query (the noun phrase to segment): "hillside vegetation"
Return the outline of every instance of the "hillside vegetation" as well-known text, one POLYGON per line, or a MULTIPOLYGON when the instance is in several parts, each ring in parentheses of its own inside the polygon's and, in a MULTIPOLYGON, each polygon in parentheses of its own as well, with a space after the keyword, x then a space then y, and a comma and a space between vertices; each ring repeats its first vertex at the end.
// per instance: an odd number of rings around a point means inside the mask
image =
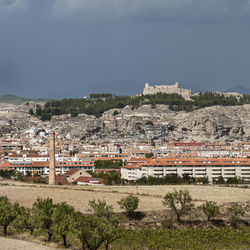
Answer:
POLYGON ((16 105, 20 105, 26 102, 34 101, 35 102, 47 102, 49 99, 42 98, 36 99, 21 97, 14 95, 3 95, 1 96, 0 97, 0 103, 7 103, 16 105))
POLYGON ((179 111, 192 111, 196 109, 218 105, 227 106, 233 106, 246 104, 250 103, 250 95, 245 95, 242 97, 238 98, 234 96, 227 97, 222 94, 208 92, 200 93, 196 96, 191 96, 192 100, 185 100, 182 96, 175 94, 158 93, 154 95, 126 96, 114 96, 111 94, 91 94, 89 99, 74 99, 52 100, 47 102, 43 108, 41 106, 37 105, 36 111, 30 110, 30 114, 33 114, 41 118, 41 120, 50 120, 53 115, 70 114, 73 118, 83 113, 89 115, 93 115, 99 118, 104 112, 114 108, 123 108, 129 104, 133 109, 145 104, 151 104, 153 108, 157 104, 162 104, 169 105, 170 110, 179 111))

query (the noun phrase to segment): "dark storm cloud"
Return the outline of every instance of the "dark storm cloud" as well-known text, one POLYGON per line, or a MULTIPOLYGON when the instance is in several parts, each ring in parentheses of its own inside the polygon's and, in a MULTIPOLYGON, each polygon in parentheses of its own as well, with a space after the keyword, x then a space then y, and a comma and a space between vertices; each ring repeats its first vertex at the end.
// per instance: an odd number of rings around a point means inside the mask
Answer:
POLYGON ((136 18, 152 19, 152 18, 165 20, 166 19, 209 19, 229 17, 249 15, 250 5, 248 0, 212 0, 208 1, 202 0, 154 0, 156 1, 148 0, 108 0, 104 1, 96 0, 55 0, 52 6, 51 13, 56 16, 61 17, 78 13, 91 18, 106 18, 111 19, 132 18, 136 18))
POLYGON ((28 96, 84 96, 92 92, 139 93, 143 87, 144 82, 161 83, 170 83, 178 81, 185 86, 194 86, 198 89, 227 89, 237 84, 250 85, 250 75, 249 71, 250 57, 249 45, 250 41, 249 27, 250 15, 250 0, 244 0, 129 0, 0 0, 0 87, 0 94, 13 93, 28 96))

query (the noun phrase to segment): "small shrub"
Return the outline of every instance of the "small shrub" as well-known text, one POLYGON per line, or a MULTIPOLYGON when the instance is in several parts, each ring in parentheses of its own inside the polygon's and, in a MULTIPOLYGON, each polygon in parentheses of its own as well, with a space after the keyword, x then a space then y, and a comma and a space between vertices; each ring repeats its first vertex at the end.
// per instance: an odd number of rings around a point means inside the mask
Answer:
POLYGON ((97 202, 94 200, 89 201, 89 203, 90 207, 88 211, 92 213, 94 215, 98 217, 102 217, 111 218, 111 217, 113 214, 113 207, 111 205, 107 205, 105 201, 98 200, 97 202))
POLYGON ((248 210, 248 206, 246 205, 242 205, 238 203, 233 203, 231 207, 230 206, 229 210, 232 214, 232 215, 237 217, 238 216, 244 216, 247 210, 248 210))
POLYGON ((71 114, 72 119, 73 117, 77 117, 78 116, 78 112, 76 111, 72 111, 71 114))
POLYGON ((225 181, 223 177, 221 176, 219 176, 217 181, 214 183, 219 184, 225 184, 225 181))
POLYGON ((126 212, 130 220, 133 217, 134 213, 138 206, 139 202, 139 201, 138 197, 131 195, 130 195, 124 198, 119 201, 118 200, 118 205, 119 204, 121 209, 125 209, 126 212))
POLYGON ((164 218, 161 222, 162 228, 167 229, 173 229, 174 228, 174 224, 172 219, 165 218, 165 220, 164 218))
POLYGON ((200 208, 205 215, 207 216, 208 220, 208 221, 215 217, 219 214, 219 207, 216 202, 212 201, 207 201, 201 206, 200 207, 200 208))
POLYGON ((152 158, 154 156, 152 152, 148 153, 145 153, 145 157, 148 158, 152 158))
POLYGON ((153 125, 154 125, 152 121, 148 121, 144 124, 152 126, 153 125))
POLYGON ((208 183, 208 178, 204 177, 205 178, 197 178, 196 181, 197 183, 208 184, 209 182, 208 183))
POLYGON ((29 110, 29 115, 33 116, 34 114, 34 112, 32 108, 30 109, 29 110))
POLYGON ((248 206, 247 205, 243 205, 238 203, 233 203, 229 209, 229 213, 230 211, 231 213, 230 223, 233 228, 238 229, 241 223, 241 218, 240 220, 239 216, 244 216, 247 210, 248 210, 248 206))
POLYGON ((231 227, 235 228, 233 229, 238 229, 240 224, 241 224, 241 221, 239 217, 232 215, 230 219, 230 223, 231 227))

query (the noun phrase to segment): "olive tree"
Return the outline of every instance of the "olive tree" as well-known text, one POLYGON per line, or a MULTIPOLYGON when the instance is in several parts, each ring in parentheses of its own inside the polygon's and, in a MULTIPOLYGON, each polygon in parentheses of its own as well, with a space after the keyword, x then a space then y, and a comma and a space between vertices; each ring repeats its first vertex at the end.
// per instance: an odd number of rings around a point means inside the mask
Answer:
POLYGON ((15 225, 19 228, 28 230, 32 236, 34 231, 38 226, 38 219, 36 213, 36 211, 32 208, 24 208, 18 216, 17 216, 15 225))
POLYGON ((38 198, 33 205, 33 208, 35 211, 37 218, 38 225, 39 229, 46 231, 48 234, 48 241, 50 241, 52 237, 54 232, 53 221, 53 214, 55 210, 55 204, 53 204, 53 200, 49 198, 44 199, 38 198))
POLYGON ((206 201, 202 206, 201 204, 200 208, 205 215, 207 216, 208 220, 208 221, 217 216, 219 213, 220 212, 219 207, 215 201, 206 201))
POLYGON ((117 239, 121 237, 121 228, 119 226, 119 221, 117 217, 112 216, 112 217, 107 220, 105 224, 105 231, 103 232, 104 240, 104 245, 106 250, 110 249, 109 248, 109 245, 113 242, 117 240, 117 239))
POLYGON ((11 223, 15 220, 17 216, 21 213, 22 207, 17 203, 12 204, 6 196, 2 196, 1 198, 0 196, 0 225, 3 226, 3 232, 6 237, 7 233, 7 229, 10 224, 11 223))
POLYGON ((163 204, 169 207, 175 214, 179 223, 181 220, 181 216, 182 216, 188 213, 192 208, 194 206, 192 202, 192 198, 189 191, 187 190, 178 190, 180 191, 175 190, 175 191, 171 193, 167 193, 164 197, 163 204))
POLYGON ((53 226, 53 231, 62 237, 64 246, 67 246, 67 237, 68 233, 72 231, 73 224, 74 214, 75 211, 73 207, 64 202, 60 202, 62 203, 56 204, 54 212, 52 216, 53 226))
POLYGON ((105 231, 103 232, 104 240, 104 245, 106 250, 108 249, 110 244, 119 238, 120 236, 121 231, 119 227, 119 222, 118 218, 114 216, 113 212, 113 208, 111 205, 107 205, 105 201, 98 200, 97 203, 94 199, 89 202, 90 209, 88 210, 95 216, 99 217, 99 218, 103 217, 107 219, 106 223, 105 224, 105 231))
POLYGON ((120 237, 120 233, 121 231, 119 227, 119 222, 117 218, 113 214, 113 210, 112 206, 107 205, 105 201, 97 201, 93 200, 89 202, 91 215, 87 216, 79 212, 75 212, 74 227, 76 235, 82 243, 82 249, 87 248, 91 250, 95 250, 100 248, 103 244, 106 250, 109 250, 109 245, 120 237))
POLYGON ((104 240, 103 234, 105 231, 105 226, 106 218, 102 217, 101 218, 96 216, 86 216, 79 212, 76 212, 75 215, 74 223, 74 227, 75 233, 78 239, 81 241, 82 245, 82 249, 85 249, 96 250, 103 244, 104 240))
POLYGON ((131 219, 133 215, 135 210, 137 209, 139 202, 139 198, 135 196, 131 195, 128 196, 123 198, 119 201, 118 200, 118 204, 119 204, 121 209, 125 209, 126 212, 129 218, 130 219, 131 219))

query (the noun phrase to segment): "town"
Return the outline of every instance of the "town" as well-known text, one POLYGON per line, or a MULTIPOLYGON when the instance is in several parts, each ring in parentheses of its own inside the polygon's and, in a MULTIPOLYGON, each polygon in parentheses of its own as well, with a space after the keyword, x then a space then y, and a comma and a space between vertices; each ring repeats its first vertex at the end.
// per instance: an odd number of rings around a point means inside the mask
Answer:
POLYGON ((0 250, 54 250, 58 249, 81 250, 180 250, 249 249, 250 243, 250 95, 249 46, 250 0, 234 1, 189 1, 135 0, 131 1, 97 0, 0 0, 0 215, 0 250))
POLYGON ((90 94, 89 98, 76 99, 77 106, 73 106, 74 99, 58 101, 53 100, 46 103, 26 102, 18 106, 9 104, 1 104, 0 114, 1 118, 0 157, 0 170, 3 175, 13 179, 34 182, 48 183, 50 155, 49 136, 55 133, 55 148, 54 152, 56 184, 97 185, 128 184, 170 184, 175 182, 217 184, 248 184, 250 180, 250 143, 249 139, 250 123, 250 106, 248 102, 248 97, 238 93, 223 93, 217 92, 192 94, 191 89, 181 89, 178 82, 172 85, 151 85, 147 82, 141 96, 116 97, 111 94, 90 94), (173 98, 178 108, 185 100, 188 105, 196 100, 198 95, 200 99, 197 105, 206 103, 202 108, 189 112, 178 112, 170 109, 170 105, 157 104, 173 98), (223 106, 236 105, 235 109, 243 116, 237 119, 231 116, 234 106, 226 114, 225 107, 220 112, 218 106, 212 107, 219 102, 223 106), (93 117, 84 106, 99 104, 91 109, 98 110, 107 103, 112 104, 103 110, 100 118, 97 112, 93 117), (118 109, 119 103, 128 100, 140 103, 145 97, 147 101, 134 108, 132 104, 118 109), (71 115, 59 109, 60 105, 65 106, 64 102, 73 109, 83 109, 80 114, 70 111, 71 115), (45 117, 53 115, 49 120, 45 117), (209 97, 211 103, 206 102, 209 97))
MULTIPOLYGON (((230 180, 243 183, 249 183, 250 179, 250 142, 241 142, 236 144, 216 143, 184 142, 167 141, 158 140, 155 145, 151 145, 151 141, 148 143, 140 143, 134 142, 123 144, 108 142, 95 145, 91 144, 78 144, 71 140, 60 140, 59 136, 56 136, 55 148, 55 152, 57 183, 64 184, 95 185, 103 185, 103 179, 95 177, 102 172, 107 173, 115 171, 119 174, 124 183, 132 183, 141 179, 150 177, 159 178, 163 178, 167 176, 187 176, 198 182, 215 183, 220 179, 230 183, 230 180)), ((37 134, 35 129, 25 138, 19 139, 11 138, 9 134, 0 139, 0 170, 5 171, 13 171, 17 172, 30 181, 35 180, 40 176, 42 181, 47 179, 49 172, 49 131, 43 131, 37 134)))

